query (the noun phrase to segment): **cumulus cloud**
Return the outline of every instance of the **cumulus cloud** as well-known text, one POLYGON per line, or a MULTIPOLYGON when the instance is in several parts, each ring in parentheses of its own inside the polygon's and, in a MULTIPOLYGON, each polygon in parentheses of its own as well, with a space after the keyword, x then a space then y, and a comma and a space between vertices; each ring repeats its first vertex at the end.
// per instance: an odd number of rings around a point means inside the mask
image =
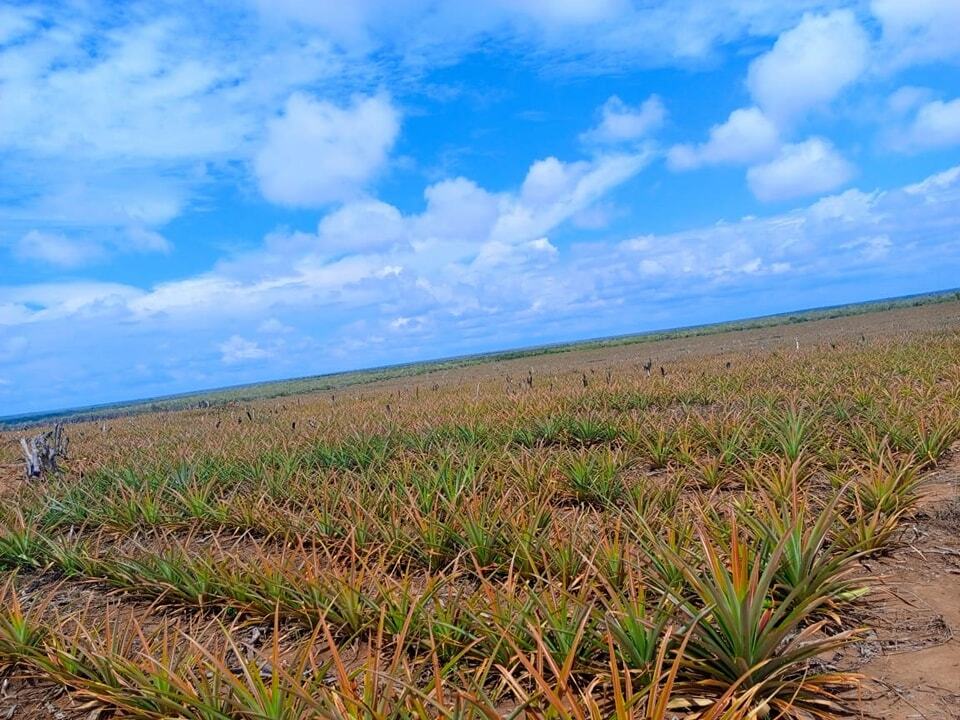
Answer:
MULTIPOLYGON (((446 282, 490 283, 484 270, 503 263, 518 267, 552 261, 559 251, 549 240, 550 233, 643 169, 649 161, 649 153, 611 155, 590 161, 563 162, 553 156, 533 163, 516 193, 492 193, 463 178, 441 181, 425 189, 426 208, 422 213, 405 215, 389 204, 365 199, 350 202, 324 215, 315 233, 270 234, 262 248, 219 263, 213 270, 193 277, 162 283, 147 292, 132 292, 125 308, 142 323, 157 316, 177 317, 189 322, 238 313, 256 314, 278 307, 300 307, 305 304, 341 303, 344 311, 370 303, 372 297, 403 297, 411 271, 444 281, 434 283, 438 288, 446 282)), ((29 313, 29 306, 21 306, 16 311, 29 313)), ((11 323, 21 316, 11 314, 11 323)))
POLYGON ((320 250, 334 252, 366 252, 380 248, 393 246, 402 241, 406 232, 401 214, 394 206, 375 200, 361 200, 344 206, 325 216, 319 223, 318 232, 320 250))
POLYGON ((840 247, 846 250, 852 249, 857 251, 862 259, 868 262, 873 262, 885 259, 888 256, 893 243, 887 235, 877 235, 875 236, 862 236, 848 242, 843 243, 840 247))
POLYGON ((294 332, 294 328, 286 324, 275 318, 267 318, 258 325, 257 329, 259 333, 266 334, 287 334, 294 332))
POLYGON ((0 45, 6 44, 23 36, 32 30, 41 14, 37 8, 28 6, 22 7, 7 6, 0 7, 0 45))
POLYGON ((0 222, 31 222, 37 224, 82 226, 90 228, 123 228, 133 226, 148 228, 161 225, 177 217, 188 203, 188 196, 195 179, 184 178, 177 172, 159 173, 147 167, 134 168, 126 165, 80 161, 66 157, 63 162, 48 160, 7 159, 4 164, 10 172, 24 179, 23 184, 13 188, 4 188, 0 178, 0 189, 6 189, 12 201, 0 207, 0 222))
POLYGON ((537 239, 516 244, 511 244, 500 241, 492 241, 484 244, 469 267, 470 274, 492 271, 495 267, 509 264, 526 271, 543 264, 551 262, 558 257, 559 251, 546 236, 537 239))
POLYGON ((755 59, 748 69, 747 85, 753 98, 764 112, 780 124, 789 122, 814 108, 825 105, 838 96, 842 90, 858 79, 867 67, 869 52, 869 38, 851 10, 839 10, 826 15, 806 14, 797 26, 781 34, 770 51, 755 59))
POLYGON ((544 236, 552 229, 593 204, 612 189, 635 175, 650 162, 650 152, 603 156, 592 163, 584 162, 564 163, 553 157, 535 162, 529 169, 518 198, 507 199, 490 234, 490 240, 512 244, 544 236))
POLYGON ((844 223, 858 223, 865 227, 870 224, 884 219, 883 215, 878 212, 877 206, 884 194, 879 191, 867 193, 857 189, 850 189, 840 194, 827 196, 813 203, 808 210, 808 216, 813 220, 819 222, 831 222, 840 221, 844 223))
POLYGON ((266 140, 255 161, 255 168, 262 193, 269 201, 290 206, 314 207, 355 197, 383 168, 400 129, 400 114, 386 95, 356 96, 344 107, 300 93, 295 93, 287 101, 283 114, 268 123, 266 140))
POLYGON ((698 145, 677 145, 671 148, 668 154, 668 165, 675 170, 689 170, 703 165, 722 164, 748 164, 771 157, 778 149, 780 142, 778 130, 759 108, 751 107, 734 110, 725 122, 711 127, 707 141, 698 145))
POLYGON ((202 59, 182 41, 181 34, 190 27, 185 20, 165 20, 130 26, 123 32, 100 32, 82 22, 69 25, 32 42, 6 49, 0 79, 5 94, 0 110, 0 146, 28 148, 46 157, 68 152, 75 156, 98 159, 113 158, 164 160, 203 157, 233 150, 249 129, 246 114, 217 112, 228 99, 227 86, 238 79, 229 65, 202 59), (51 112, 51 108, 71 108, 70 112, 51 112))
POLYGON ((125 309, 139 297, 144 295, 143 291, 122 283, 74 282, 61 281, 54 283, 48 283, 0 286, 0 326, 28 325, 62 320, 70 318, 78 319, 87 316, 95 316, 121 309, 125 309))
POLYGON ((671 66, 709 58, 720 44, 752 37, 768 37, 794 25, 805 11, 841 6, 845 0, 797 0, 787 3, 757 2, 753 0, 659 0, 637 3, 626 0, 494 0, 483 4, 439 3, 428 0, 362 0, 334 5, 291 0, 256 2, 264 18, 322 30, 339 47, 354 54, 385 49, 421 63, 471 51, 487 40, 535 46, 538 64, 557 65, 565 71, 591 73, 600 70, 620 70, 627 65, 671 66))
MULTIPOLYGON (((825 107, 862 76, 867 69, 870 51, 870 39, 851 10, 837 10, 827 14, 805 14, 797 25, 781 33, 771 49, 753 60, 748 69, 746 84, 756 106, 733 110, 725 122, 711 126, 708 139, 700 144, 685 143, 672 146, 667 155, 668 168, 679 171, 715 164, 735 164, 752 165, 747 172, 747 182, 756 197, 766 201, 789 199, 835 189, 850 179, 854 170, 827 139, 814 137, 804 141, 783 144, 796 130, 798 124, 813 110, 825 107)), ((909 92, 896 100, 901 105, 911 100, 909 92)))
POLYGON ((666 108, 658 95, 652 95, 636 107, 629 106, 616 96, 611 96, 600 109, 600 120, 598 125, 581 135, 581 140, 588 143, 611 144, 638 140, 647 136, 662 125, 666 116, 666 108))
POLYGON ((423 52, 430 41, 449 43, 457 39, 465 44, 479 36, 492 32, 529 33, 538 31, 555 32, 598 25, 629 12, 629 3, 623 0, 495 0, 476 6, 448 5, 434 3, 427 0, 354 0, 350 3, 322 4, 300 0, 256 0, 260 11, 266 17, 304 24, 328 34, 339 45, 352 52, 372 51, 391 41, 402 46, 412 44, 423 52), (408 30, 417 26, 430 29, 416 40, 408 30))
MULTIPOLYGON (((641 171, 650 160, 649 152, 605 156, 589 161, 564 162, 552 156, 532 163, 516 193, 493 193, 462 177, 441 181, 425 188, 426 209, 421 213, 405 215, 389 204, 363 199, 351 202, 327 214, 319 223, 316 235, 300 233, 270 237, 265 251, 222 265, 221 270, 244 280, 267 271, 287 277, 262 281, 265 288, 281 288, 290 296, 321 292, 345 298, 344 286, 402 277, 409 261, 424 272, 451 273, 458 267, 462 277, 478 278, 476 270, 502 263, 516 264, 548 262, 557 252, 548 235, 596 203, 610 191, 641 171), (292 275, 288 257, 299 257, 292 275), (330 262, 340 256, 336 269, 330 262)), ((190 289, 171 287, 157 306, 153 295, 140 303, 154 312, 193 295, 190 289)), ((241 293, 246 285, 208 278, 198 290, 210 294, 241 293)), ((249 302, 244 297, 231 302, 249 302)), ((364 289, 356 297, 364 298, 364 289)))
POLYGON ((960 144, 960 97, 947 102, 936 100, 927 103, 919 107, 914 118, 903 134, 902 143, 909 148, 922 149, 947 147, 960 144))
POLYGON ((907 186, 904 191, 911 196, 919 196, 929 203, 942 203, 956 198, 960 190, 960 164, 930 176, 919 182, 907 186))
POLYGON ((62 232, 33 229, 23 235, 12 245, 12 253, 15 259, 24 263, 41 264, 63 269, 72 269, 101 262, 118 253, 171 253, 173 245, 159 233, 140 226, 131 226, 120 231, 100 233, 99 237, 72 236, 62 232))
MULTIPOLYGON (((672 325, 701 318, 705 302, 722 317, 724 297, 767 298, 772 289, 805 293, 782 309, 822 300, 822 285, 855 275, 858 288, 868 280, 879 287, 913 278, 905 289, 950 283, 960 269, 960 168, 951 168, 907 187, 870 192, 852 189, 786 213, 711 224, 685 231, 566 246, 554 244, 547 234, 517 236, 510 242, 479 238, 470 243, 457 242, 459 227, 419 215, 401 215, 408 236, 396 246, 344 257, 321 257, 312 246, 277 249, 266 243, 254 256, 260 273, 242 275, 228 265, 144 291, 110 284, 53 284, 0 287, 0 323, 9 329, 3 337, 25 337, 31 352, 0 364, 0 374, 17 385, 38 371, 43 358, 57 358, 63 341, 70 341, 73 357, 97 356, 98 364, 72 363, 61 386, 41 389, 44 402, 70 402, 81 384, 106 397, 134 393, 120 371, 134 357, 146 367, 135 388, 155 393, 183 390, 202 384, 251 381, 288 373, 292 376, 371 364, 569 338, 574 333, 593 336, 626 332, 654 323, 672 325), (446 228, 450 233, 427 241, 425 233, 446 228), (272 320, 296 317, 292 330, 272 320), (103 368, 104 378, 92 376, 89 367, 103 368), (210 344, 212 330, 226 340, 210 344), (209 374, 214 363, 226 374, 209 374)), ((555 173, 564 192, 538 196, 538 202, 562 203, 597 167, 555 173)), ((483 190, 463 179, 433 186, 438 196, 460 197, 483 190)), ((491 195, 501 213, 522 202, 521 191, 491 195)))
POLYGON ((892 93, 887 99, 887 107, 893 115, 901 116, 912 111, 929 100, 933 92, 929 88, 907 85, 899 88, 892 93))
POLYGON ((125 247, 131 251, 140 252, 147 252, 170 253, 173 248, 172 243, 159 232, 140 226, 133 226, 126 229, 125 247))
POLYGON ((853 166, 840 155, 829 141, 817 136, 799 143, 784 145, 777 156, 769 162, 751 167, 747 174, 748 185, 757 198, 763 201, 780 201, 830 191, 847 183, 854 174, 853 166))
MULTIPOLYGON (((644 235, 621 242, 620 250, 635 257, 639 274, 663 283, 681 282, 684 277, 738 282, 747 276, 840 277, 855 270, 860 274, 870 268, 886 267, 890 273, 902 273, 914 268, 920 273, 927 271, 913 263, 941 256, 949 267, 960 262, 960 245, 953 234, 960 228, 960 220, 950 214, 960 206, 960 166, 937 174, 915 184, 889 190, 867 192, 857 189, 823 197, 806 207, 766 217, 752 217, 664 235, 644 235), (885 266, 895 256, 897 265, 885 266)), ((950 272, 940 272, 941 277, 948 280, 950 272)), ((597 261, 613 262, 608 256, 597 261)))
POLYGON ((424 192, 426 207, 425 212, 412 220, 411 242, 419 249, 434 247, 439 244, 473 246, 486 240, 501 211, 502 196, 484 189, 468 178, 459 177, 438 182, 427 187, 424 192))
POLYGON ((70 238, 63 234, 31 230, 20 238, 13 248, 14 255, 18 260, 37 262, 64 268, 75 268, 100 259, 103 252, 102 248, 97 244, 70 238))
POLYGON ((222 361, 226 364, 233 364, 257 360, 262 360, 270 357, 271 353, 255 342, 244 338, 238 335, 233 335, 229 339, 218 346, 220 352, 222 361))
MULTIPOLYGON (((180 316, 183 322, 228 322, 227 318, 255 318, 263 308, 286 308, 301 319, 326 306, 349 318, 372 303, 382 303, 390 321, 400 317, 514 312, 518 302, 527 308, 565 294, 568 302, 628 297, 643 290, 642 279, 655 277, 681 292, 684 278, 698 277, 728 284, 740 276, 778 275, 787 272, 840 272, 851 263, 880 261, 895 246, 905 248, 919 237, 929 241, 928 252, 960 255, 955 239, 960 198, 960 169, 954 168, 903 189, 869 193, 854 189, 818 200, 805 209, 765 218, 749 218, 670 234, 633 237, 617 244, 593 243, 562 251, 544 235, 512 243, 488 239, 475 245, 470 253, 451 256, 436 264, 432 252, 417 252, 415 241, 384 255, 379 253, 327 260, 285 256, 285 272, 267 271, 261 277, 243 280, 223 274, 230 269, 158 286, 149 294, 110 286, 27 286, 0 291, 0 308, 19 306, 25 315, 11 325, 61 318, 77 313, 126 311, 140 316, 142 323, 180 316)), ((238 333, 221 345, 223 355, 239 360, 264 358, 272 351, 238 333)), ((292 330, 269 315, 261 315, 252 327, 262 334, 289 334, 292 330)), ((404 216, 404 221, 414 233, 422 216, 404 216)))
MULTIPOLYGON (((31 228, 52 236, 93 238, 112 257, 119 243, 100 239, 102 228, 124 238, 127 247, 169 251, 161 226, 207 200, 210 187, 234 173, 236 168, 252 168, 265 197, 284 206, 308 207, 357 198, 383 170, 398 131, 399 111, 385 95, 344 101, 343 88, 402 85, 433 64, 448 64, 487 40, 533 48, 538 63, 572 72, 599 72, 628 65, 669 65, 710 57, 720 44, 747 37, 769 37, 796 23, 803 10, 833 6, 833 0, 803 0, 783 6, 740 0, 726 0, 706 6, 694 0, 658 2, 638 7, 624 0, 597 2, 498 2, 472 8, 411 0, 400 3, 368 0, 319 11, 307 2, 261 3, 261 17, 250 17, 248 7, 231 8, 225 17, 202 8, 186 14, 171 7, 152 20, 137 12, 98 13, 94 5, 66 16, 44 5, 5 6, 0 13, 0 38, 11 42, 0 47, 0 142, 7 181, 0 180, 0 193, 11 200, 0 209, 0 227, 9 238, 31 228), (302 92, 333 87, 326 98, 302 92), (230 32, 210 33, 213 24, 230 32), (70 106, 70 114, 49 110, 70 106), (373 60, 366 54, 386 50, 373 60)), ((636 107, 611 98, 604 106, 592 140, 597 146, 642 138, 663 121, 663 103, 653 96, 636 107)))
POLYGON ((520 199, 530 206, 546 205, 554 202, 562 196, 569 193, 580 179, 588 172, 589 164, 585 161, 565 163, 552 156, 532 163, 521 186, 520 199))
POLYGON ((343 72, 328 44, 321 41, 275 43, 272 33, 248 26, 241 31, 243 10, 235 8, 231 17, 214 16, 203 7, 187 13, 168 6, 150 16, 124 8, 109 10, 97 4, 70 9, 42 4, 5 4, 0 10, 0 147, 4 172, 0 174, 0 233, 23 225, 51 234, 98 236, 102 230, 120 234, 133 225, 152 233, 190 206, 197 192, 210 186, 221 164, 248 162, 266 120, 297 86, 343 72), (213 23, 230 31, 210 32, 213 23))
POLYGON ((960 58, 960 34, 956 31, 960 24, 960 4, 953 0, 915 0, 908 2, 901 0, 871 0, 870 9, 881 25, 883 50, 889 65, 894 68, 913 64, 960 58))

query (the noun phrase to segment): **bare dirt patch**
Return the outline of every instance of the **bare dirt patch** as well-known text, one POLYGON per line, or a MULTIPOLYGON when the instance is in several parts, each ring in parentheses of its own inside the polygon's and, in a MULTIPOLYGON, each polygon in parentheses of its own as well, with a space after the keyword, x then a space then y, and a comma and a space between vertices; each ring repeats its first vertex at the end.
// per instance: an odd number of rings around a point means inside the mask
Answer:
POLYGON ((920 512, 904 532, 904 546, 887 557, 867 564, 867 571, 880 578, 863 621, 872 628, 864 641, 847 652, 846 662, 867 676, 862 686, 860 708, 865 716, 895 720, 935 720, 960 717, 960 521, 960 448, 955 446, 948 460, 929 477, 926 495, 920 512))

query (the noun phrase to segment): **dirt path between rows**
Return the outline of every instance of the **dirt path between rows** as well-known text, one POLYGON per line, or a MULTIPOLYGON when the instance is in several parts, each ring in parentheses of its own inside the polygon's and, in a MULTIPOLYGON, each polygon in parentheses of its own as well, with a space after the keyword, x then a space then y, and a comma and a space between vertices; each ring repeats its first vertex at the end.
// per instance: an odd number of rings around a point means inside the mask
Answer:
POLYGON ((948 458, 928 478, 921 510, 904 531, 903 545, 886 558, 865 563, 867 572, 881 576, 863 621, 873 629, 864 641, 846 653, 848 662, 866 676, 861 689, 860 711, 863 717, 890 720, 960 720, 960 444, 956 444, 948 458))

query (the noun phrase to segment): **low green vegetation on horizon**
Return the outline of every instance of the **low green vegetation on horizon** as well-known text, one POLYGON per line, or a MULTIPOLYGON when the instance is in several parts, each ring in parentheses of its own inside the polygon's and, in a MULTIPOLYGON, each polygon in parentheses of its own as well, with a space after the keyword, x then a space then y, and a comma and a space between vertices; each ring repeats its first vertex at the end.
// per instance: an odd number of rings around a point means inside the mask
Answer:
POLYGON ((170 396, 127 401, 89 407, 5 417, 0 416, 0 428, 24 426, 57 420, 77 421, 109 418, 145 412, 174 411, 207 404, 224 404, 331 391, 388 380, 456 369, 489 362, 502 361, 589 349, 598 349, 770 327, 960 300, 960 291, 950 290, 939 292, 814 309, 705 325, 494 352, 342 372, 200 391, 170 396))

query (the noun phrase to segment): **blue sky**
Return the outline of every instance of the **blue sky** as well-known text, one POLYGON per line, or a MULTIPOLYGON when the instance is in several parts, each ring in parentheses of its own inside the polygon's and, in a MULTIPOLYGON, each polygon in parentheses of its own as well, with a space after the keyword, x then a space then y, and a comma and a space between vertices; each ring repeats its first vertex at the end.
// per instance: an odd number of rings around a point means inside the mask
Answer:
POLYGON ((474 3, 403 0, 102 3, 4 3, 0 9, 0 416, 495 349, 660 328, 960 286, 960 4, 954 0, 794 0, 490 0, 474 3))

